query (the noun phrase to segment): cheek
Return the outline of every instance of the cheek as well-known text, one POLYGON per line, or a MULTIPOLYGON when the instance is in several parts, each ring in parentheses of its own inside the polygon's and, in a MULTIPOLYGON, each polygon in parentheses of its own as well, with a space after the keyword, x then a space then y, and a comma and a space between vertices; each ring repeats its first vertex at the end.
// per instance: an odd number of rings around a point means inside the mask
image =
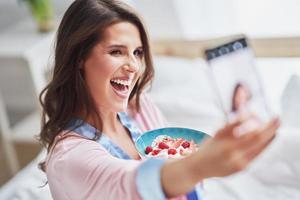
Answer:
POLYGON ((117 70, 118 62, 111 59, 110 60, 104 59, 97 59, 99 60, 94 60, 88 63, 87 63, 85 71, 86 73, 86 78, 89 79, 93 80, 93 82, 103 81, 110 80, 111 77, 116 70, 117 70))
POLYGON ((248 99, 247 96, 247 94, 246 93, 242 93, 240 96, 241 99, 245 101, 248 99))
POLYGON ((105 76, 109 75, 115 71, 116 62, 114 62, 111 60, 102 60, 102 61, 97 63, 96 65, 95 63, 96 73, 98 73, 98 75, 102 77, 107 77, 105 76))

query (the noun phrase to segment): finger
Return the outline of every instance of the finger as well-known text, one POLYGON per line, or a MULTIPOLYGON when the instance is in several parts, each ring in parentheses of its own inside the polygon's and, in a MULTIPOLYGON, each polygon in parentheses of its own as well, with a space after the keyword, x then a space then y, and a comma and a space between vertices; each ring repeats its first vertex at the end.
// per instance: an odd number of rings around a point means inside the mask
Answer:
POLYGON ((244 122, 250 118, 248 117, 252 117, 248 115, 246 116, 237 118, 233 121, 228 123, 222 128, 219 130, 215 136, 217 138, 221 138, 231 136, 233 136, 233 130, 237 127, 239 126, 244 122))
POLYGON ((247 133, 241 136, 235 141, 233 141, 232 147, 238 149, 243 149, 246 151, 250 151, 247 149, 257 146, 259 146, 259 144, 264 144, 265 142, 266 141, 273 137, 276 132, 276 131, 278 128, 280 123, 279 123, 278 119, 273 119, 260 129, 253 131, 250 132, 252 133, 247 133))
POLYGON ((236 162, 234 163, 237 163, 233 166, 233 170, 237 171, 241 171, 242 170, 247 166, 268 146, 271 142, 273 138, 270 138, 267 142, 262 145, 261 145, 258 147, 257 145, 256 148, 251 150, 252 151, 241 153, 242 152, 236 153, 236 158, 235 156, 236 162))
POLYGON ((270 131, 273 129, 278 129, 279 125, 280 127, 280 122, 279 118, 275 117, 277 118, 274 118, 267 123, 262 128, 261 127, 259 131, 258 129, 258 132, 263 133, 270 131))
POLYGON ((239 157, 235 159, 238 159, 239 163, 238 167, 244 168, 251 162, 260 154, 268 147, 271 143, 274 138, 275 137, 272 137, 268 139, 270 140, 265 141, 265 143, 258 145, 257 145, 253 148, 250 149, 252 150, 244 151, 243 153, 241 152, 238 154, 237 154, 239 157))
POLYGON ((259 154, 263 152, 263 150, 265 150, 267 146, 269 146, 271 142, 272 142, 275 137, 274 135, 273 137, 272 137, 267 141, 263 144, 261 145, 259 145, 255 148, 247 152, 246 153, 246 157, 245 155, 246 159, 248 159, 250 161, 251 161, 256 158, 259 154))
POLYGON ((229 118, 228 121, 229 122, 233 122, 237 120, 245 121, 245 119, 250 119, 248 118, 256 117, 256 115, 254 113, 250 112, 249 113, 247 112, 248 113, 242 112, 243 113, 237 112, 234 116, 229 118))
POLYGON ((273 119, 269 124, 268 126, 263 129, 262 130, 259 134, 259 139, 257 141, 257 145, 256 145, 248 150, 248 152, 254 151, 255 152, 260 149, 264 149, 264 148, 266 145, 267 144, 274 139, 275 135, 277 130, 280 125, 280 123, 278 119, 273 119))

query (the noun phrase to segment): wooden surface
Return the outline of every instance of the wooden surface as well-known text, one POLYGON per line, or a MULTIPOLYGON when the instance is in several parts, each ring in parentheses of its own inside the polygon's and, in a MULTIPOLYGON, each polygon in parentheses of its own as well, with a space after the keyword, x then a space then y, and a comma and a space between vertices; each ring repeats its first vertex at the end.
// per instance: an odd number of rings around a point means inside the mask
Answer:
MULTIPOLYGON (((15 142, 14 145, 15 150, 16 150, 18 161, 20 165, 20 169, 22 169, 24 167, 37 156, 40 151, 41 151, 42 147, 39 143, 19 142, 15 142)), ((5 160, 4 161, 3 153, 4 152, 0 151, 0 187, 13 176, 11 175, 5 160)))
MULTIPOLYGON (((152 50, 154 54, 159 55, 164 55, 185 57, 190 58, 203 57, 205 48, 210 48, 239 37, 241 35, 236 35, 238 36, 227 37, 208 40, 160 40, 152 41, 152 50)), ((300 57, 300 36, 298 37, 276 38, 249 38, 249 42, 254 50, 255 56, 260 57, 300 57)))

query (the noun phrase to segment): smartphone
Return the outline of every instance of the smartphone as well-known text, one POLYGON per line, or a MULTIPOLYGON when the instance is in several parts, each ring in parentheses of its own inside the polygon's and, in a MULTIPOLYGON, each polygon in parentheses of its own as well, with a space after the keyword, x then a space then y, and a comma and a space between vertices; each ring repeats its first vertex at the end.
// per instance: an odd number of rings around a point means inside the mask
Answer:
POLYGON ((271 117, 271 112, 268 106, 260 77, 255 66, 255 61, 254 54, 245 37, 241 37, 221 45, 205 50, 205 56, 208 63, 208 67, 210 68, 211 82, 217 96, 220 108, 222 109, 228 121, 232 115, 243 112, 244 113, 254 114, 263 121, 268 121, 271 117))

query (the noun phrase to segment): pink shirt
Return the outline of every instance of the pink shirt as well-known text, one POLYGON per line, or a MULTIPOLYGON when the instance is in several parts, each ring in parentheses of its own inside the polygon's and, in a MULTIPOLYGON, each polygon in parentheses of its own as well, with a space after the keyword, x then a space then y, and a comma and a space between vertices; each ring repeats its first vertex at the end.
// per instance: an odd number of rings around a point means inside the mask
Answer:
MULTIPOLYGON (((111 199, 115 200, 152 199, 165 199, 160 183, 160 171, 163 161, 155 159, 151 159, 146 161, 136 160, 126 160, 113 157, 105 148, 94 141, 87 139, 80 135, 74 132, 67 133, 64 131, 58 135, 55 139, 54 145, 47 156, 46 163, 46 172, 51 193, 55 200, 69 200, 67 199, 78 200, 111 199), (155 185, 149 187, 142 178, 145 178, 155 185)), ((166 122, 159 110, 155 106, 145 94, 141 98, 141 111, 137 113, 128 112, 137 123, 142 131, 165 127, 166 122)), ((183 196, 174 199, 187 199, 183 196)))

